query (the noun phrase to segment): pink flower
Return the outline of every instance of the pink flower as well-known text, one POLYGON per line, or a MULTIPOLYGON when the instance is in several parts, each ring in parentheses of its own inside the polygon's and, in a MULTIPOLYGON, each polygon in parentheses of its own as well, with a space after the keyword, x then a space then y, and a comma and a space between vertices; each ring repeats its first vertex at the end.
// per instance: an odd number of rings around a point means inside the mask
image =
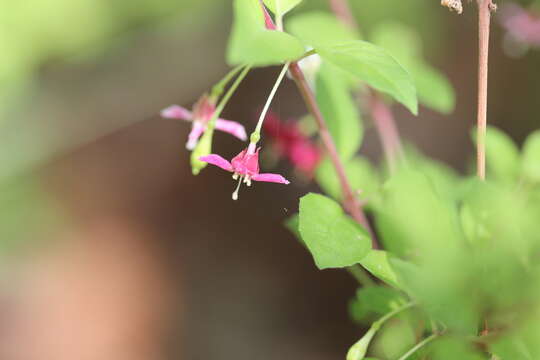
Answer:
POLYGON ((500 19, 503 26, 514 40, 527 45, 535 47, 540 47, 540 14, 525 10, 517 4, 510 3, 503 7, 500 13, 500 19))
MULTIPOLYGON (((203 95, 194 106, 192 112, 178 105, 173 105, 161 111, 161 116, 165 118, 185 120, 186 121, 192 121, 192 129, 188 137, 188 141, 186 145, 188 150, 193 150, 196 146, 201 135, 206 131, 207 125, 215 111, 215 104, 211 101, 207 95, 203 95)), ((230 134, 238 138, 243 141, 247 140, 247 137, 245 129, 242 125, 236 122, 217 118, 215 128, 219 130, 230 134)))
POLYGON ((234 200, 238 200, 238 193, 241 183, 244 182, 247 186, 251 186, 251 180, 264 182, 268 182, 285 184, 289 184, 290 182, 282 176, 278 174, 264 173, 259 173, 259 154, 260 148, 255 149, 255 144, 251 143, 249 147, 245 149, 235 157, 230 162, 218 155, 214 154, 206 156, 200 157, 200 160, 219 167, 225 170, 233 173, 233 179, 239 180, 238 185, 232 196, 234 200))
POLYGON ((267 135, 272 139, 274 147, 279 156, 284 157, 298 169, 306 175, 310 177, 312 176, 321 159, 321 151, 308 136, 304 135, 296 122, 290 122, 286 123, 281 121, 275 114, 270 113, 267 117, 264 124, 264 129, 267 135))

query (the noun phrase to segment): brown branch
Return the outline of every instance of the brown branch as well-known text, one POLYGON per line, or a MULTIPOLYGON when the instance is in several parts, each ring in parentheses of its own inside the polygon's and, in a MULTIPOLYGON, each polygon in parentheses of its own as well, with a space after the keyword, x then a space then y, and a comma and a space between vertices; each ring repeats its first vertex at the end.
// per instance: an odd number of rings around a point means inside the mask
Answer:
POLYGON ((346 0, 329 0, 330 6, 332 10, 341 21, 348 26, 352 28, 356 29, 358 28, 358 24, 353 16, 349 5, 346 0))
MULTIPOLYGON (((387 104, 383 102, 380 96, 376 91, 372 91, 372 96, 369 102, 369 112, 377 130, 378 135, 380 139, 385 157, 391 172, 395 171, 399 162, 403 157, 403 150, 401 141, 396 123, 394 117, 390 108, 387 104)), ((332 10, 341 22, 354 29, 359 29, 359 26, 352 13, 349 5, 348 0, 329 0, 329 4, 332 10)))
POLYGON ((491 12, 496 7, 491 0, 478 0, 479 12, 479 46, 478 99, 477 124, 477 174, 480 179, 484 180, 486 171, 486 150, 485 145, 487 130, 487 113, 488 91, 488 73, 489 51, 490 26, 491 12))
MULTIPOLYGON (((343 195, 343 206, 356 222, 366 229, 370 235, 372 240, 372 247, 376 249, 379 247, 373 231, 357 197, 354 193, 347 177, 345 169, 337 151, 336 147, 325 120, 316 101, 315 97, 304 75, 297 62, 293 62, 289 67, 289 71, 296 83, 308 109, 316 120, 320 135, 329 157, 336 171, 341 187, 343 195)), ((260 1, 261 6, 265 16, 265 20, 267 29, 279 31, 268 13, 262 1, 260 1)))
POLYGON ((343 203, 345 208, 357 222, 363 226, 370 234, 372 238, 373 248, 379 248, 375 237, 356 194, 354 193, 347 177, 345 169, 337 151, 336 147, 325 120, 316 101, 315 97, 305 78, 303 73, 297 63, 293 63, 290 67, 290 72, 298 87, 308 109, 315 119, 319 130, 319 134, 326 149, 329 157, 336 171, 343 193, 343 203))
POLYGON ((383 149, 384 154, 388 164, 390 172, 393 173, 397 170, 397 165, 403 160, 404 156, 403 148, 395 120, 392 112, 388 106, 376 92, 373 92, 371 97, 369 106, 372 119, 376 127, 383 149))

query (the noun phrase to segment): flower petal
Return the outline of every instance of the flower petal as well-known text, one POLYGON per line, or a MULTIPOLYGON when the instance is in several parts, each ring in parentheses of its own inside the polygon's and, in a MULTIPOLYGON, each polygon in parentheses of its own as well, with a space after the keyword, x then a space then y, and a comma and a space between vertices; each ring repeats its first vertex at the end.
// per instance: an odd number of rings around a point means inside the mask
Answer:
POLYGON ((268 182, 285 184, 289 184, 290 182, 282 176, 278 174, 266 173, 262 173, 264 174, 259 174, 252 176, 251 180, 257 181, 268 182))
POLYGON ((176 119, 191 121, 192 117, 192 113, 188 110, 180 106, 176 105, 173 105, 161 111, 161 115, 163 118, 176 119))
POLYGON ((200 157, 199 160, 219 167, 223 169, 224 170, 232 172, 233 170, 231 163, 220 156, 215 154, 211 154, 209 155, 200 157))
POLYGON ((244 126, 236 122, 222 119, 218 119, 216 122, 216 129, 230 134, 244 141, 247 140, 247 135, 244 126))
POLYGON ((189 150, 193 150, 196 146, 200 137, 205 130, 205 126, 196 120, 193 124, 192 129, 188 136, 188 141, 185 147, 189 150))

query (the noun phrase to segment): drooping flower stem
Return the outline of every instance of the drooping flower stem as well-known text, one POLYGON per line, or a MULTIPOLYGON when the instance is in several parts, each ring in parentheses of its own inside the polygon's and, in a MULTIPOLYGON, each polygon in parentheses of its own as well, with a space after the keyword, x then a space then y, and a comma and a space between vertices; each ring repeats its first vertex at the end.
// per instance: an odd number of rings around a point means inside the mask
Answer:
POLYGON ((227 73, 223 79, 219 81, 216 85, 214 85, 211 91, 211 98, 213 98, 217 100, 222 94, 226 86, 245 66, 246 65, 239 65, 227 73))
POLYGON ((487 129, 487 112, 488 90, 488 77, 489 47, 490 29, 491 11, 495 8, 491 0, 478 0, 479 14, 479 45, 478 100, 477 123, 477 174, 480 179, 485 180, 486 164, 486 151, 485 144, 487 129))
POLYGON ((369 329, 360 340, 357 341, 349 350, 346 357, 346 360, 359 360, 364 359, 367 353, 371 343, 373 339, 382 326, 390 319, 415 305, 412 301, 388 313, 373 323, 369 329))
POLYGON ((317 103, 314 95, 303 73, 297 63, 290 64, 290 72, 297 85, 302 96, 310 112, 314 117, 319 129, 319 134, 326 149, 329 157, 336 171, 342 189, 344 206, 354 219, 370 233, 372 240, 373 248, 379 248, 373 232, 370 226, 366 216, 357 197, 354 193, 347 177, 344 166, 339 156, 334 142, 322 113, 317 103))
MULTIPOLYGON (((252 66, 246 65, 233 83, 219 102, 211 118, 208 123, 208 129, 213 130, 216 122, 225 107, 230 99, 237 89, 240 84, 249 72, 252 66)), ((230 77, 234 76, 234 74, 230 77)))
POLYGON ((250 140, 251 144, 256 144, 260 138, 260 133, 265 119, 271 104, 276 94, 278 89, 284 78, 289 68, 290 63, 286 63, 283 67, 271 91, 262 111, 258 120, 258 122, 254 131, 251 135, 250 140))
POLYGON ((423 347, 441 335, 436 333, 437 334, 433 334, 417 344, 397 360, 405 360, 407 359, 423 347))

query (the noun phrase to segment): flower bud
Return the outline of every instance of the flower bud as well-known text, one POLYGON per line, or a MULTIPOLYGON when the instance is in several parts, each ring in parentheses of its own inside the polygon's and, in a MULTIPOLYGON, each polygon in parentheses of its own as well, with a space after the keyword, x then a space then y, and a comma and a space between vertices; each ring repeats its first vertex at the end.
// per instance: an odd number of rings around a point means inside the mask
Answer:
POLYGON ((191 163, 192 171, 193 175, 198 175, 208 164, 200 160, 200 157, 206 156, 211 154, 212 147, 213 133, 213 129, 209 127, 203 135, 195 148, 191 154, 191 163))

